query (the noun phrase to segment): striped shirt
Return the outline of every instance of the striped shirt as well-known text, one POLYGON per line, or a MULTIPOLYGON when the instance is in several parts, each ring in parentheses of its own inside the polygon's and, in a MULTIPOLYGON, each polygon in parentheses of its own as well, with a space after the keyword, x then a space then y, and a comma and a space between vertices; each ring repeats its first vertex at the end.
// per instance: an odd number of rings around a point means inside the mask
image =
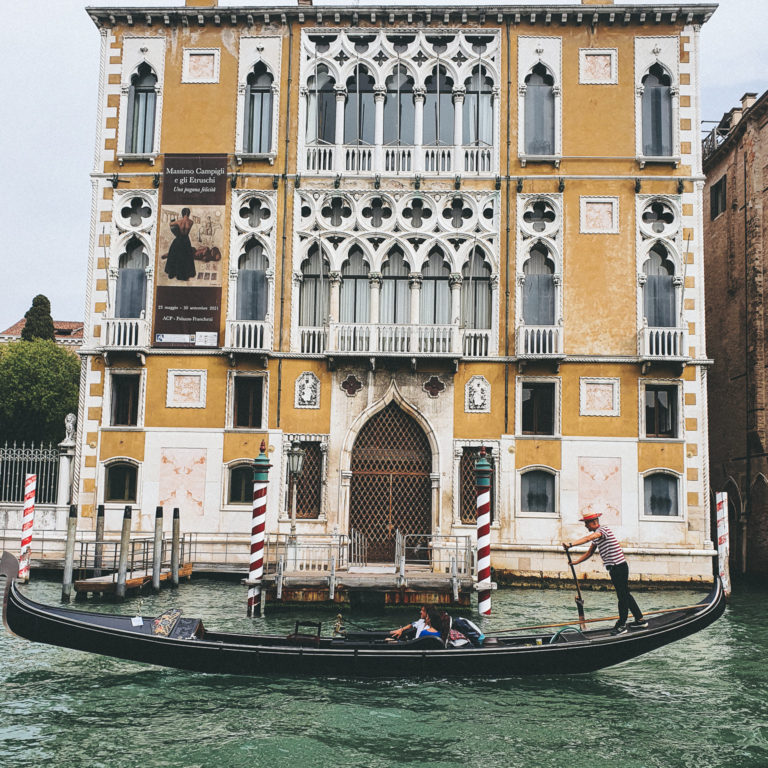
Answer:
POLYGON ((620 564, 625 562, 625 558, 622 551, 621 547, 612 531, 607 526, 600 526, 596 531, 601 537, 595 541, 599 553, 605 566, 611 566, 620 564))

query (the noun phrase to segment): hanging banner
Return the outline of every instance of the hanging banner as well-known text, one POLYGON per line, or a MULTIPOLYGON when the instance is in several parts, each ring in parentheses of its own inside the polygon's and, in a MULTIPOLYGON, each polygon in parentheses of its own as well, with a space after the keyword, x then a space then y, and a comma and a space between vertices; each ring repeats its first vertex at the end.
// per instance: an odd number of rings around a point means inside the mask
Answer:
POLYGON ((228 229, 225 225, 227 170, 227 155, 166 155, 164 159, 162 199, 159 218, 157 259, 155 271, 157 289, 154 314, 154 346, 171 347, 219 347, 225 240, 228 229))
POLYGON ((729 578, 729 529, 728 506, 728 494, 724 492, 716 493, 717 533, 718 569, 720 578, 724 588, 726 595, 730 595, 731 589, 729 578))

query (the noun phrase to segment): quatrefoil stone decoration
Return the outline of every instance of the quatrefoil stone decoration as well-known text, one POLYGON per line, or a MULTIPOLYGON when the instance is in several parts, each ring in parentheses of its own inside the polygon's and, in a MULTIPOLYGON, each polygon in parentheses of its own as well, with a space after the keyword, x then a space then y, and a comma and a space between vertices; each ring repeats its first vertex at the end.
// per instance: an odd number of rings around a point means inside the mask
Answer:
POLYGON ((251 228, 255 228, 259 226, 262 221, 266 221, 271 215, 269 208, 262 203, 259 199, 252 198, 240 209, 239 213, 240 217, 246 220, 251 228))
POLYGON ((446 207, 443 211, 443 218, 450 219, 453 227, 459 229, 462 225, 464 220, 468 219, 472 216, 472 212, 471 208, 465 206, 464 202, 461 197, 455 197, 451 203, 451 205, 446 207))
POLYGON ((124 206, 120 211, 122 218, 129 221, 130 226, 135 227, 142 225, 142 219, 147 218, 151 216, 151 209, 141 197, 133 197, 128 205, 124 206))
POLYGON ((431 398, 437 398, 441 392, 445 390, 445 384, 437 376, 433 376, 423 384, 423 388, 431 398))
POLYGON ((432 215, 432 211, 429 207, 425 205, 423 201, 419 199, 416 199, 412 201, 411 205, 405 208, 403 212, 403 216, 411 221, 411 224, 416 228, 421 227, 425 220, 428 220, 432 215))
POLYGON ((341 387, 349 397, 353 397, 361 390, 363 385, 353 374, 349 374, 345 380, 341 383, 341 387))
POLYGON ((674 214, 669 205, 658 200, 651 203, 646 209, 642 216, 644 223, 648 225, 654 233, 658 234, 663 233, 668 226, 674 222, 675 218, 674 214))
POLYGON ((533 203, 524 214, 523 219, 533 231, 538 232, 544 231, 548 225, 555 221, 556 216, 552 206, 543 200, 540 200, 533 203))

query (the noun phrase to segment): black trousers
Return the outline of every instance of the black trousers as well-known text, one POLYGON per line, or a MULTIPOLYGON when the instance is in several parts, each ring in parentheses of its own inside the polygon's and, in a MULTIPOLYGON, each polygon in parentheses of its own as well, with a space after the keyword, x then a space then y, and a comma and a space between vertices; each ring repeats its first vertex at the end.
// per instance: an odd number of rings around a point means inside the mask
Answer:
POLYGON ((619 621, 620 624, 625 624, 630 610, 637 621, 641 620, 642 616, 642 612, 630 592, 628 584, 628 579, 629 571, 627 561, 618 565, 608 566, 609 574, 618 597, 619 621))

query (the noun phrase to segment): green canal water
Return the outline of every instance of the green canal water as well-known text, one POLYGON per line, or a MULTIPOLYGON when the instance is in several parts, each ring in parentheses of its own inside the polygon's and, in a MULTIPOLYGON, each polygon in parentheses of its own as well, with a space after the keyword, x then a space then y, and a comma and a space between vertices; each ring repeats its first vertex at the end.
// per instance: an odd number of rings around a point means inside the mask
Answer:
MULTIPOLYGON (((0 629, 0 766, 96 767, 311 768, 318 766, 468 766, 474 768, 599 768, 618 765, 624 768, 765 768, 768 764, 768 626, 765 620, 768 589, 751 587, 735 593, 723 618, 702 633, 617 667, 588 675, 497 680, 361 681, 337 679, 246 678, 191 674, 25 642, 0 629)), ((173 591, 129 601, 120 607, 88 602, 86 609, 155 615, 170 607, 181 607, 187 615, 202 616, 209 628, 288 632, 298 614, 277 613, 252 621, 244 618, 244 589, 238 584, 199 580, 173 591)), ((507 590, 494 593, 493 616, 484 622, 486 631, 575 615, 572 591, 507 590)), ((639 603, 646 610, 696 602, 701 592, 639 592, 639 603)), ((604 615, 615 610, 613 593, 586 592, 587 615, 604 615)), ((410 618, 410 612, 396 611, 377 617, 350 615, 350 619, 367 626, 397 626, 410 618)), ((61 590, 59 584, 36 579, 26 589, 34 599, 55 603, 61 590)), ((333 614, 307 610, 301 617, 325 621, 332 627, 333 614)))

